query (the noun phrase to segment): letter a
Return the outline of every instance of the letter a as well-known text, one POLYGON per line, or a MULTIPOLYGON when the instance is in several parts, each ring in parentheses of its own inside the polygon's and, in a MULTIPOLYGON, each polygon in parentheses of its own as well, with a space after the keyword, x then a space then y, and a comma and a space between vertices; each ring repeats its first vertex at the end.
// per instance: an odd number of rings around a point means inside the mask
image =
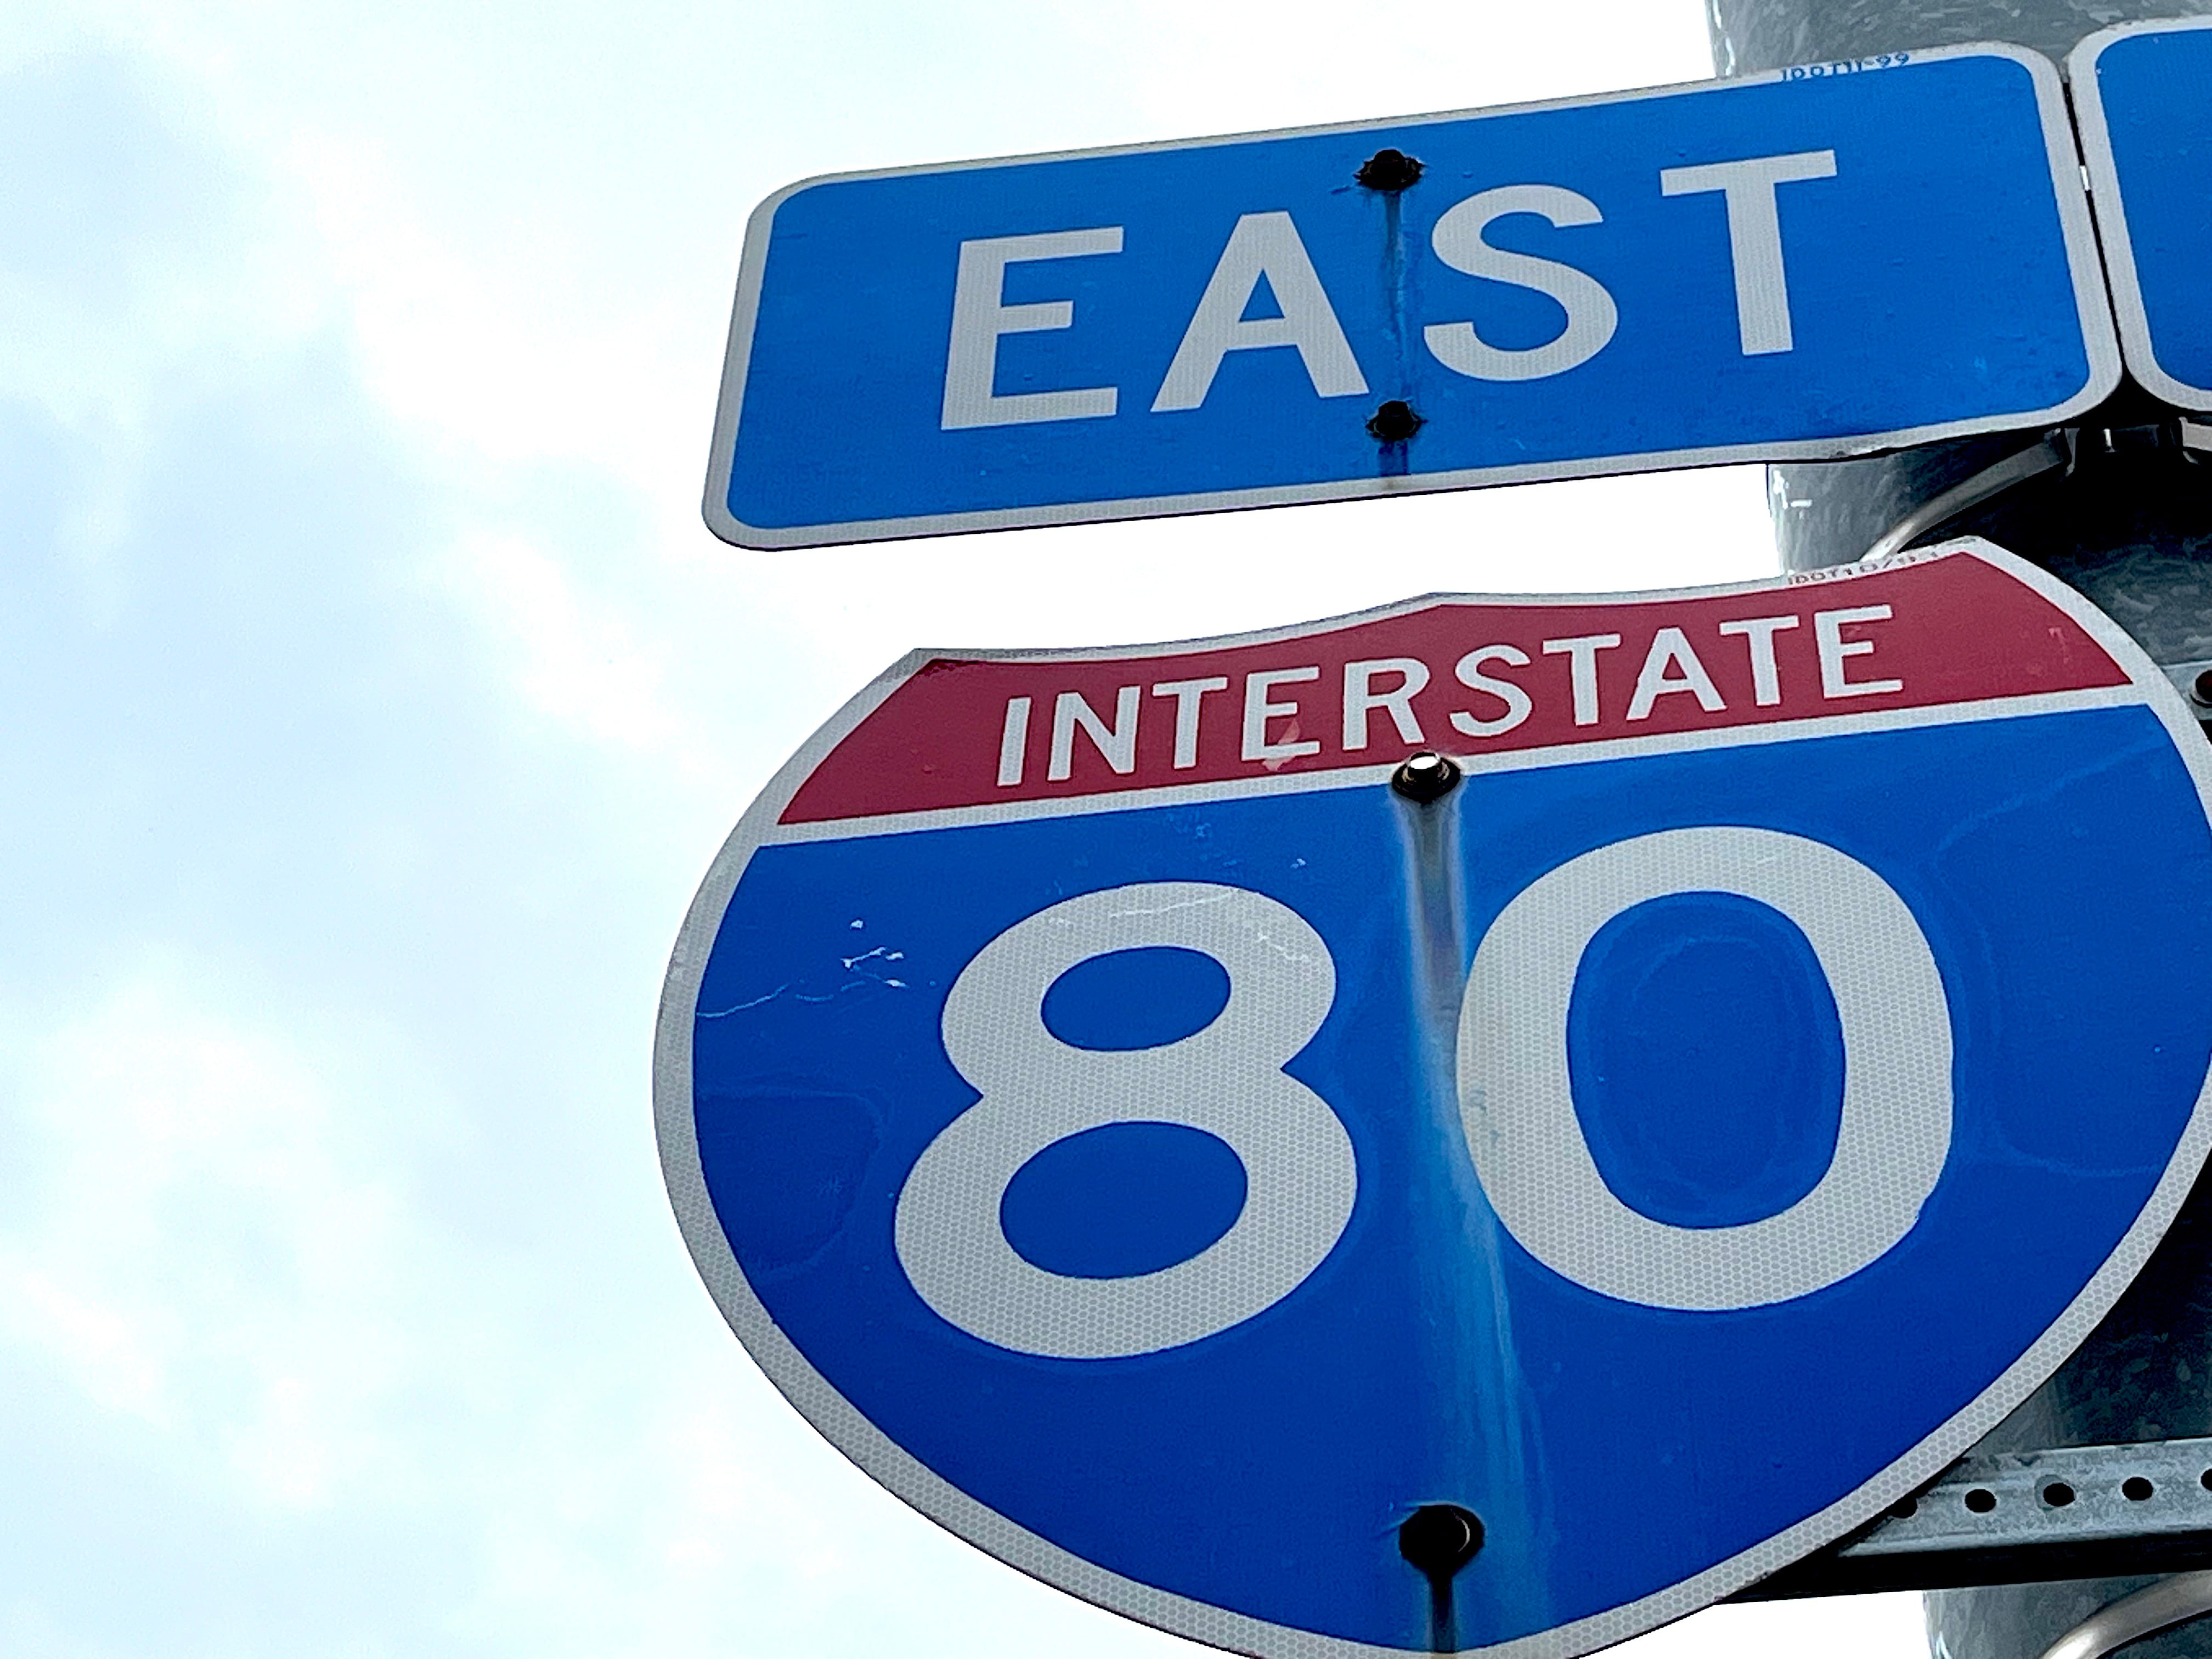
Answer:
POLYGON ((1224 356, 1231 351, 1285 346, 1296 347, 1316 394, 1324 398, 1364 395, 1369 387, 1290 214, 1279 211, 1241 216, 1200 299, 1152 407, 1153 412, 1195 409, 1203 404, 1224 356), (1282 313, 1278 317, 1247 319, 1243 314, 1262 276, 1267 279, 1282 313))

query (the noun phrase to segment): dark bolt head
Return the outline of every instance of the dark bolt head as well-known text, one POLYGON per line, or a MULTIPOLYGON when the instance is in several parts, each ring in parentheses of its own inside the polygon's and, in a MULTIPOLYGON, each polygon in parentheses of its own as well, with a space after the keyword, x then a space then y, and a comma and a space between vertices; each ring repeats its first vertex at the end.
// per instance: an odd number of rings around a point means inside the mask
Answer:
POLYGON ((1400 443, 1411 439, 1425 422, 1405 400, 1392 399, 1382 403, 1366 423, 1366 428, 1371 436, 1382 443, 1400 443))
POLYGON ((1416 1510, 1398 1529, 1401 1555, 1419 1571, 1433 1580, 1448 1579, 1468 1564, 1482 1547, 1486 1532, 1481 1521, 1473 1512, 1455 1504, 1425 1504, 1416 1510))
POLYGON ((1418 181, 1424 173, 1424 163, 1394 148, 1381 149, 1360 167, 1355 176, 1358 184, 1382 192, 1399 192, 1418 181))
POLYGON ((2192 692, 2196 699, 2200 704, 2212 706, 2212 668, 2198 672, 2192 684, 2192 692))
POLYGON ((1449 758, 1435 751, 1423 750, 1410 756, 1392 775, 1391 786, 1397 793, 1418 804, 1425 804, 1439 799, 1455 787, 1461 776, 1460 769, 1449 758))

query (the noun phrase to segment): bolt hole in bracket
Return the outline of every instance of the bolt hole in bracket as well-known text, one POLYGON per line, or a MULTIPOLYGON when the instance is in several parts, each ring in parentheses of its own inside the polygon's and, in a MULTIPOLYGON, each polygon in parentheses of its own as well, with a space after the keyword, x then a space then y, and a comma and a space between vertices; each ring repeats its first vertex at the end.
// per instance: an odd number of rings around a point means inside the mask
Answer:
POLYGON ((2128 1576, 2212 1567, 2212 1437, 1969 1456, 1889 1510, 1875 1524, 1738 1595, 1739 1601, 1869 1591, 1942 1589, 2087 1577, 2128 1576))

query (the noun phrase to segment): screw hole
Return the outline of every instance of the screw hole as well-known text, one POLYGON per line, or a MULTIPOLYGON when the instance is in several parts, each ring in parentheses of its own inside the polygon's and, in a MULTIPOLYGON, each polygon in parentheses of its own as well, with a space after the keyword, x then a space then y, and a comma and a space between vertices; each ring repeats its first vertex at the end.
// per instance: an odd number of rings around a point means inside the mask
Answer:
POLYGON ((1964 1498, 1965 1505, 1971 1511, 1977 1514, 1987 1514, 1996 1507, 1997 1500, 1994 1493, 1983 1487, 1968 1490, 1964 1498))
POLYGON ((1397 192, 1418 182, 1425 170, 1423 162, 1394 148, 1382 149, 1360 166, 1354 177, 1359 185, 1382 192, 1397 192))
POLYGON ((2200 1476, 2200 1485, 2209 1492, 2212 1492, 2212 1468, 2208 1468, 2200 1476))
POLYGON ((1891 1517, 1900 1520, 1908 1519, 1917 1514, 1919 1506, 1917 1498, 1907 1497, 1889 1507, 1886 1513, 1891 1517))
POLYGON ((1420 750, 1407 757, 1391 776, 1391 787, 1397 793, 1413 802, 1425 805, 1440 799, 1455 786, 1461 776, 1460 769, 1449 757, 1431 750, 1420 750))
POLYGON ((1401 443, 1409 441, 1426 422, 1405 400, 1391 399, 1382 403, 1366 423, 1366 430, 1381 443, 1401 443))
POLYGON ((2199 703, 2212 706, 2212 668, 2200 672, 2193 679, 2192 690, 2196 699, 2199 703))
POLYGON ((2076 1495, 2073 1488, 2063 1481, 2053 1481, 2042 1489, 2041 1497, 2045 1504, 2053 1508, 2063 1508, 2074 1502, 2076 1495))
POLYGON ((1448 1579, 1468 1564, 1482 1547, 1486 1532, 1480 1519, 1471 1511, 1455 1504, 1425 1504, 1416 1510, 1398 1528, 1401 1556, 1434 1582, 1448 1579))
POLYGON ((2121 1488, 2123 1495, 2131 1502, 2140 1502, 2147 1500, 2154 1495, 2154 1488, 2151 1481, 2142 1476, 2132 1476, 2123 1482, 2121 1488))

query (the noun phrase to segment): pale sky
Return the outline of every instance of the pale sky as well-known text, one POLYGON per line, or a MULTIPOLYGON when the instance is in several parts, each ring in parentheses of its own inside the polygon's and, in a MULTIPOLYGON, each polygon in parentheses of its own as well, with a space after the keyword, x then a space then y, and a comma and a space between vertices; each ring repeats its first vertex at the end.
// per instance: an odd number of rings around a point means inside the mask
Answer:
MULTIPOLYGON (((1697 0, 1553 0, 1550 5, 869 3, 724 6, 73 2, 0 7, 0 697, 8 893, 0 934, 0 1651, 29 1659, 848 1654, 1136 1659, 1202 1651, 1032 1583, 906 1510, 812 1435, 752 1367, 696 1279, 662 1196, 647 1098, 653 1015, 670 944, 719 842, 778 763, 872 674, 910 647, 1071 647, 1294 623, 1422 592, 1650 589, 1770 573, 1761 475, 1744 469, 795 555, 740 553, 708 537, 696 507, 743 223, 759 198, 816 173, 1482 106, 1703 77, 1710 69, 1697 0)), ((1650 1658, 1917 1655, 1917 1599, 1888 1597, 1707 1613, 1623 1650, 1650 1658)))

